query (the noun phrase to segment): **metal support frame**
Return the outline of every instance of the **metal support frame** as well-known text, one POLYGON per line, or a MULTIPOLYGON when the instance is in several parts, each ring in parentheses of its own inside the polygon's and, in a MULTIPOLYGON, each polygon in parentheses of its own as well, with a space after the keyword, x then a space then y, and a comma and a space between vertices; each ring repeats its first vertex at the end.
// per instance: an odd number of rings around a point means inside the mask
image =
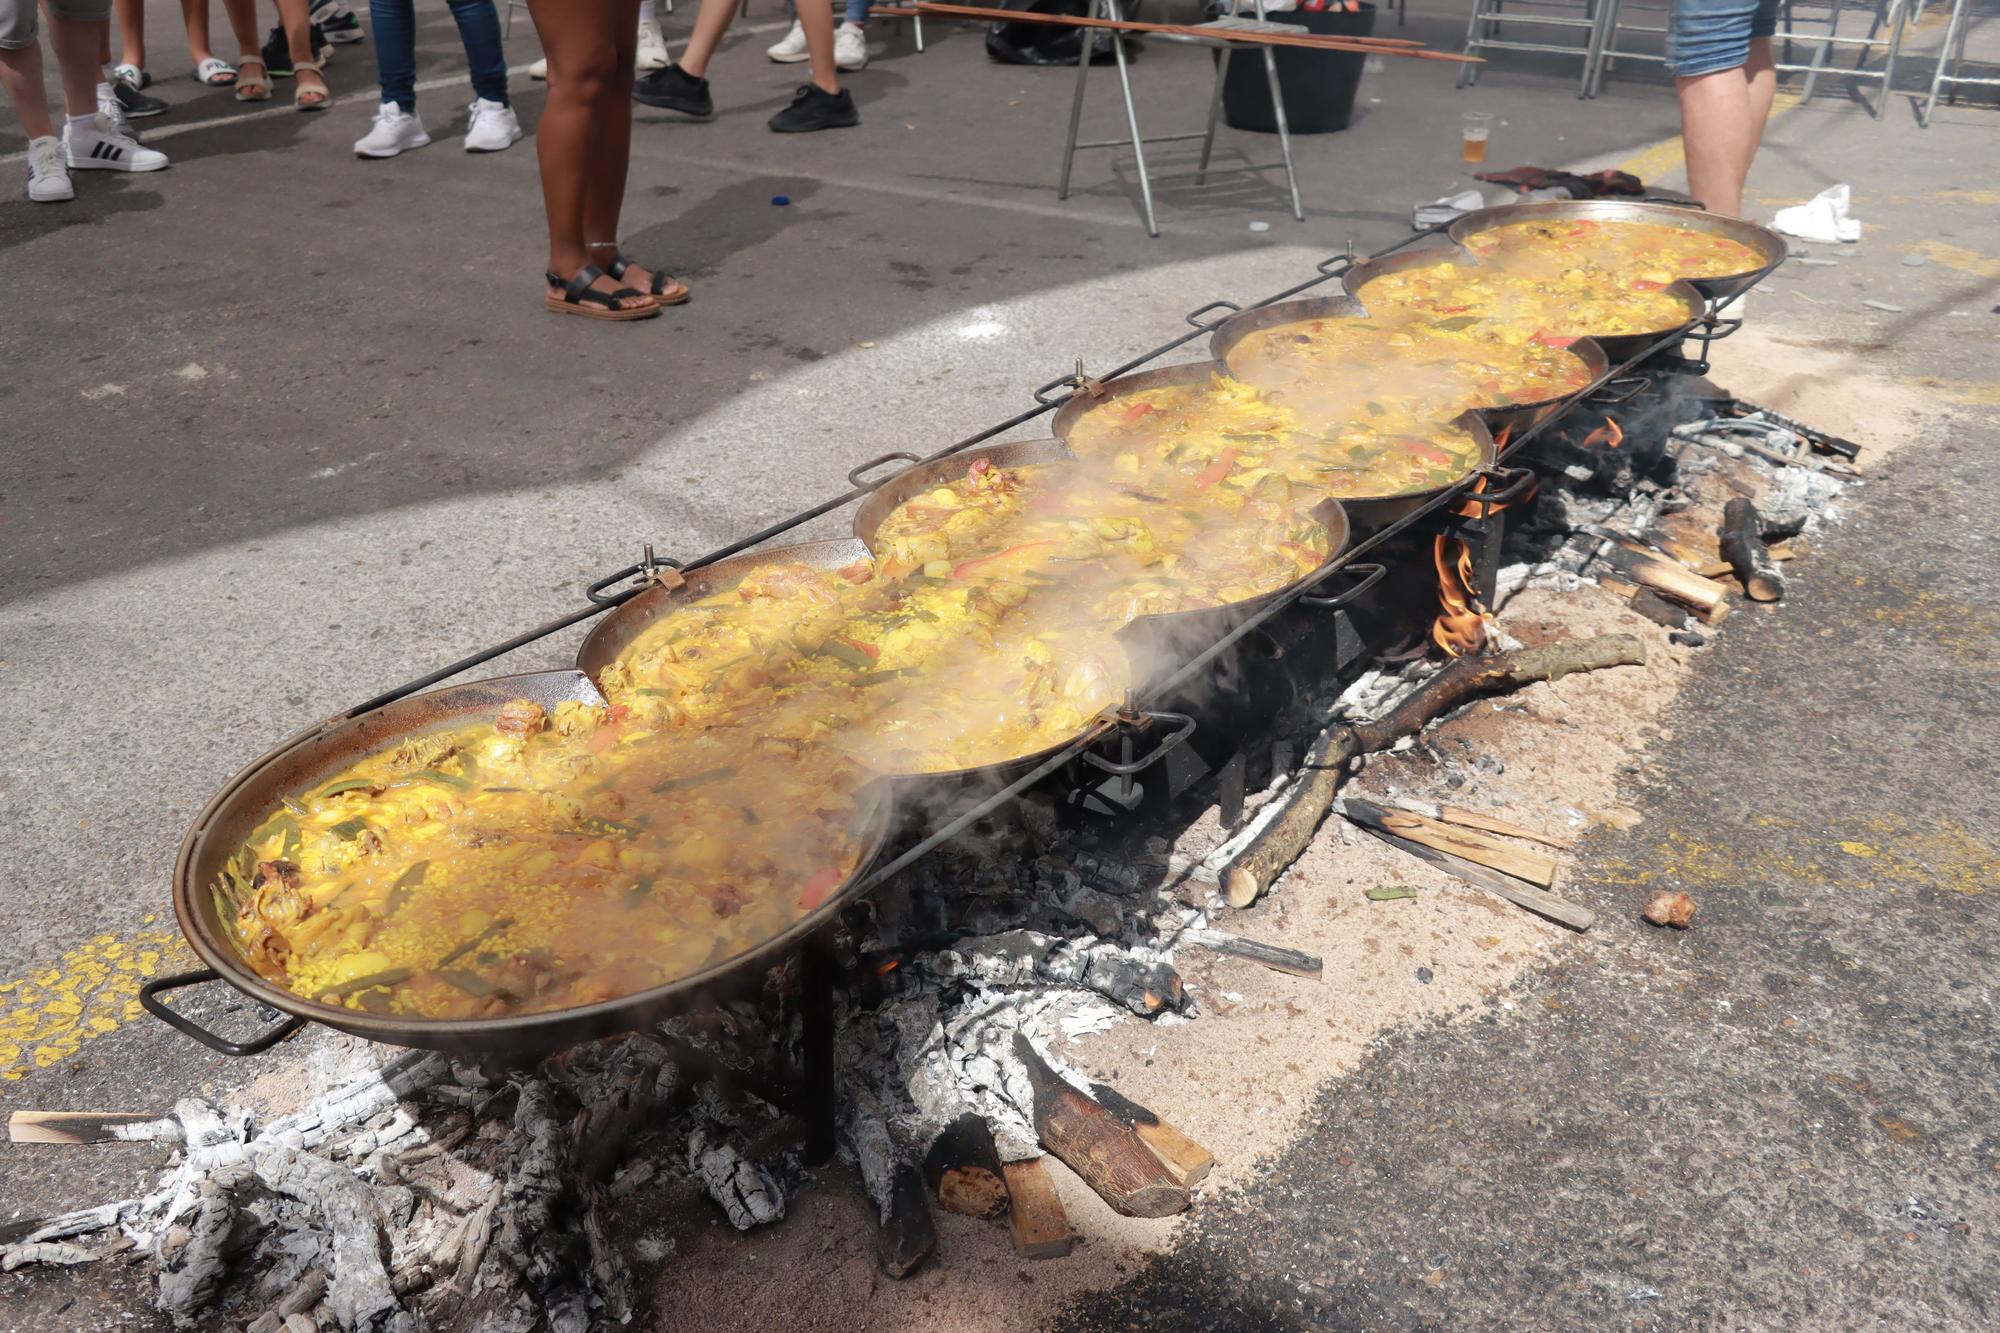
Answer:
MULTIPOLYGON (((1602 11, 1609 0, 1532 0, 1528 2, 1566 10, 1581 10, 1582 16, 1503 9, 1507 0, 1476 0, 1469 18, 1463 54, 1471 56, 1487 51, 1516 51, 1581 56, 1584 63, 1579 78, 1578 97, 1589 96, 1588 81, 1592 66, 1602 11), (1584 30, 1585 36, 1582 46, 1504 39, 1498 36, 1503 22, 1522 25, 1584 30)), ((1456 86, 1462 89, 1476 85, 1479 67, 1475 64, 1461 65, 1456 86)))
MULTIPOLYGON (((1297 222, 1305 219, 1273 46, 1229 41, 1221 38, 1156 35, 1158 40, 1203 46, 1220 52, 1204 131, 1143 138, 1139 124, 1123 33, 1112 32, 1112 48, 1120 82, 1130 138, 1083 141, 1078 139, 1094 42, 1089 29, 1084 29, 1078 60, 1078 73, 1067 130, 1057 198, 1069 198, 1075 154, 1081 149, 1132 147, 1138 172, 1144 221, 1148 236, 1159 237, 1151 175, 1145 159, 1145 145, 1201 139, 1202 146, 1198 169, 1191 174, 1199 185, 1206 183, 1221 106, 1224 82, 1232 55, 1245 46, 1256 45, 1261 53, 1274 112, 1282 159, 1282 163, 1250 165, 1237 170, 1258 171, 1281 165, 1285 172, 1292 215, 1297 222)), ((1111 0, 1093 0, 1091 16, 1109 19, 1121 18, 1111 0)), ((1253 0, 1257 20, 1266 19, 1262 0, 1253 0)), ((1233 0, 1230 15, 1236 17, 1242 0, 1233 0)))
POLYGON ((1958 87, 1977 86, 2000 88, 2000 78, 1963 76, 1956 71, 1962 68, 1965 48, 1971 25, 1966 18, 1967 0, 1954 0, 1943 42, 1939 50, 1937 64, 1925 99, 1918 112, 1919 126, 1928 128, 1941 92, 1946 96, 1948 104, 1956 104, 1958 87))

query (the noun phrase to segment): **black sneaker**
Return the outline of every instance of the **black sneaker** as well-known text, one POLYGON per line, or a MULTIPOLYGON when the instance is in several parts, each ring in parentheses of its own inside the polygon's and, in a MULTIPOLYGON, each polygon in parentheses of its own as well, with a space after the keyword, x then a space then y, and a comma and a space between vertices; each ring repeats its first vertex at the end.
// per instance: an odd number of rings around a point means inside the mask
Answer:
MULTIPOLYGON (((295 77, 295 71, 288 40, 282 26, 275 26, 261 51, 268 74, 274 77, 295 77)), ((329 59, 332 49, 320 25, 312 24, 309 31, 314 60, 323 62, 329 59)))
POLYGON ((158 116, 168 110, 169 104, 163 100, 142 92, 137 87, 121 79, 112 81, 113 95, 127 118, 135 119, 158 116))
POLYGON ((716 114, 708 80, 687 74, 676 62, 636 80, 632 97, 645 105, 677 112, 701 122, 714 121, 716 114))
POLYGON ((768 123, 772 132, 795 133, 858 126, 860 120, 849 91, 843 89, 836 93, 828 93, 812 83, 800 87, 792 104, 772 117, 768 123))
POLYGON ((319 25, 329 41, 337 45, 363 41, 366 35, 357 15, 343 6, 339 0, 320 0, 309 11, 310 21, 319 25))

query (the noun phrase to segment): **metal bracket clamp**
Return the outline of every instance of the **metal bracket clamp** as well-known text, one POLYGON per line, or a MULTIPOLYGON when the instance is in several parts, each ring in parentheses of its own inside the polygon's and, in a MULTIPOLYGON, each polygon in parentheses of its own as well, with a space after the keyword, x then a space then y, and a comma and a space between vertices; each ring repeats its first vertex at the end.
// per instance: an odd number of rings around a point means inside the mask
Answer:
POLYGON ((212 1032, 171 1008, 159 997, 167 991, 221 980, 220 974, 213 969, 205 968, 151 980, 141 987, 138 999, 147 1012, 212 1050, 225 1055, 240 1057, 261 1053, 303 1026, 307 1019, 292 1015, 246 1041, 236 1042, 212 1032))
POLYGON ((1082 358, 1077 358, 1072 374, 1052 380, 1036 389, 1032 395, 1036 401, 1044 406, 1050 406, 1086 391, 1094 398, 1102 397, 1106 391, 1102 381, 1086 374, 1082 358), (1060 398, 1050 395, 1059 388, 1068 390, 1060 398))
POLYGON ((1478 520, 1489 518, 1494 512, 1519 500, 1539 484, 1539 478, 1532 468, 1493 467, 1481 470, 1478 476, 1486 481, 1488 489, 1465 494, 1455 510, 1462 516, 1478 520))
POLYGON ((1371 562, 1346 566, 1328 577, 1341 575, 1358 576, 1357 581, 1351 586, 1334 593, 1305 592, 1297 600, 1305 606, 1321 610, 1337 610, 1348 606, 1376 585, 1387 573, 1386 565, 1371 562))
POLYGON ((685 581, 681 574, 682 564, 677 560, 656 557, 650 543, 642 548, 641 561, 597 580, 586 588, 586 598, 597 606, 615 606, 621 604, 643 588, 657 585, 669 591, 679 588, 685 581), (610 595, 606 590, 632 577, 639 580, 641 587, 610 595))
POLYGON ((1151 766, 1189 738, 1195 728, 1195 720, 1187 714, 1153 710, 1121 711, 1116 715, 1120 726, 1121 751, 1127 756, 1120 760, 1108 759, 1088 749, 1080 756, 1087 764, 1113 776, 1128 777, 1151 766), (1130 757, 1132 734, 1151 728, 1154 724, 1172 727, 1149 752, 1137 758, 1130 757))
POLYGON ((859 464, 847 473, 847 480, 854 490, 870 490, 878 488, 898 474, 876 480, 869 479, 866 474, 882 464, 899 461, 917 465, 924 460, 918 455, 905 451, 893 451, 859 464))

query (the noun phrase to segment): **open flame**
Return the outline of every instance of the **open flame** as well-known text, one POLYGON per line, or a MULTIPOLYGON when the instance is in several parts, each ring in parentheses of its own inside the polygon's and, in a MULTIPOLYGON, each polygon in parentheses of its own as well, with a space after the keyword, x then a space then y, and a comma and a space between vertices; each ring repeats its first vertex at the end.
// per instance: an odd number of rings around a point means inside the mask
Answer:
POLYGON ((1434 559, 1438 575, 1439 599, 1443 611, 1434 620, 1431 637, 1447 654, 1454 657, 1475 656, 1483 650, 1487 639, 1486 625, 1489 615, 1481 603, 1473 586, 1475 571, 1471 548, 1460 539, 1441 534, 1434 541, 1434 559))
POLYGON ((1607 416, 1603 426, 1592 431, 1582 439, 1581 445, 1586 448, 1603 447, 1613 449, 1618 448, 1624 438, 1624 431, 1612 417, 1607 416))

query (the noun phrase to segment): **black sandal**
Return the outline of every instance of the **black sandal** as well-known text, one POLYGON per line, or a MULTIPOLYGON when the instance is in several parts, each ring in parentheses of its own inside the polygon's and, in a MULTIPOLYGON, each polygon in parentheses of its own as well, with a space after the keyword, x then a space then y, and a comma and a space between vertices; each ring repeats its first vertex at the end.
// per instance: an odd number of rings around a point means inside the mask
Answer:
MULTIPOLYGON (((691 288, 668 274, 655 270, 648 294, 652 296, 659 306, 677 305, 685 303, 691 298, 691 288)), ((613 279, 620 279, 632 265, 632 261, 622 254, 616 254, 606 269, 613 279)))
POLYGON ((587 265, 567 282, 555 271, 545 271, 546 282, 563 287, 563 296, 546 295, 546 306, 552 312, 578 315, 589 318, 619 322, 654 317, 660 313, 659 303, 622 307, 617 302, 648 295, 630 287, 622 287, 610 293, 594 290, 592 285, 606 273, 594 265, 587 265))

